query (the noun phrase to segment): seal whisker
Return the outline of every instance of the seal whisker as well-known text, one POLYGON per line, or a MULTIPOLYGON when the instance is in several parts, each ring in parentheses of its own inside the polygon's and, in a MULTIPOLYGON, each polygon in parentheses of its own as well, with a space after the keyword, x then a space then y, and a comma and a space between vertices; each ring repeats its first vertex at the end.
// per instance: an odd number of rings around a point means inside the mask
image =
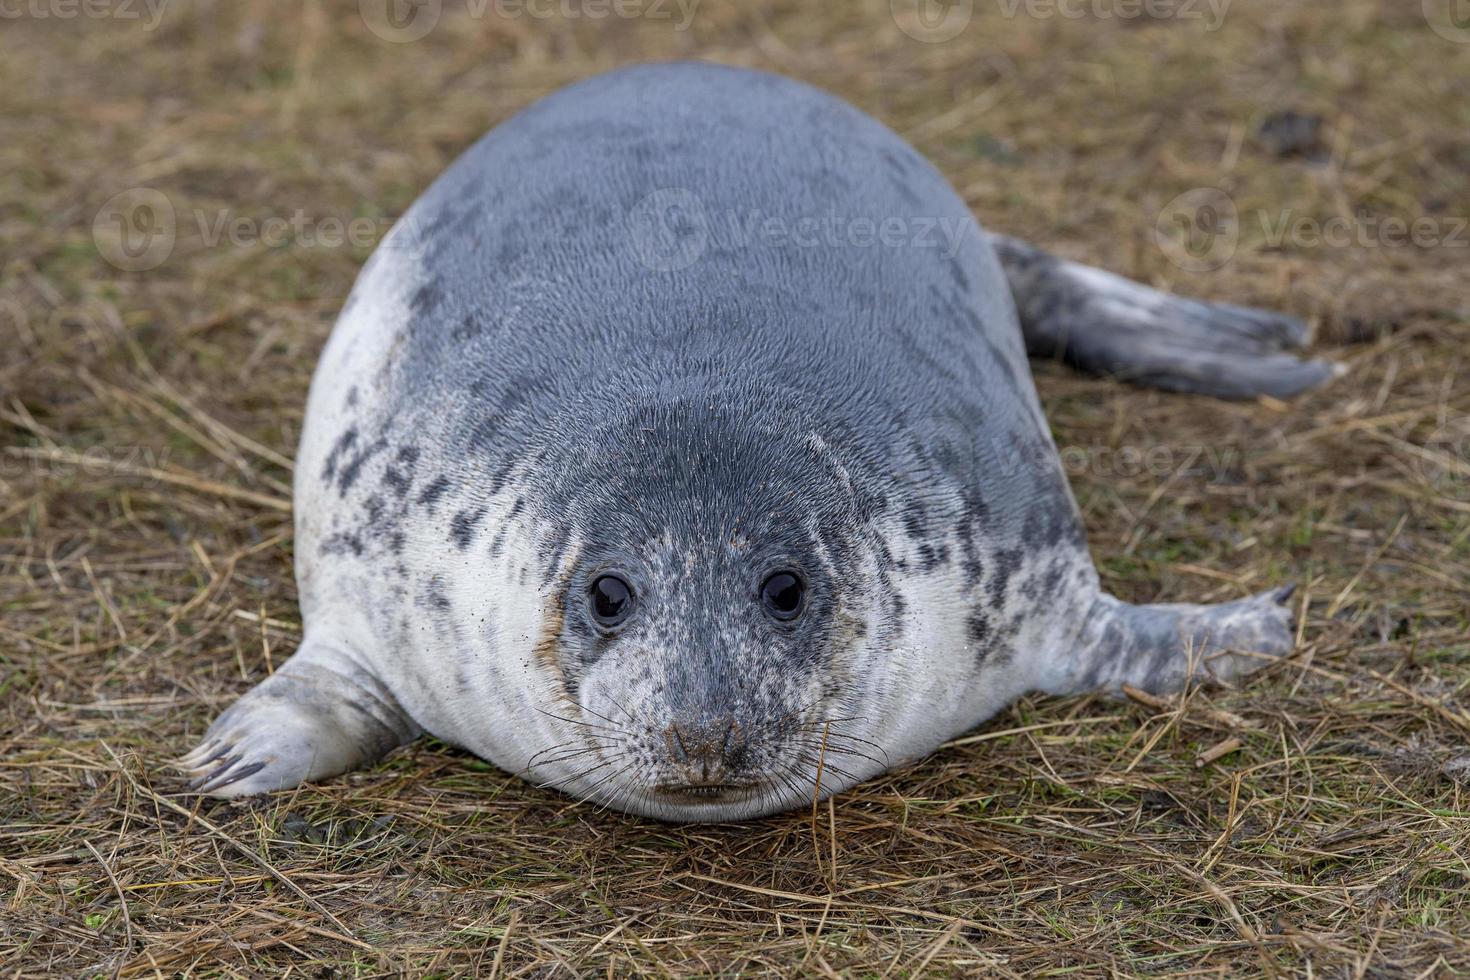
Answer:
POLYGON ((869 747, 883 754, 886 760, 887 755, 886 750, 879 744, 868 739, 853 735, 844 731, 838 730, 833 730, 830 737, 834 737, 844 741, 855 743, 869 747))
POLYGON ((780 720, 784 723, 792 718, 798 718, 803 717, 815 706, 823 700, 823 695, 818 695, 802 703, 796 708, 782 715, 780 720))
MULTIPOLYGON (((630 790, 630 784, 624 784, 623 788, 616 796, 608 798, 594 810, 594 814, 600 814, 612 808, 617 804, 626 799, 630 790)), ((611 776, 610 778, 620 777, 630 771, 634 764, 630 762, 611 776)), ((604 779, 591 789, 581 802, 586 802, 607 779, 604 779)))
POLYGON ((562 741, 542 749, 532 755, 528 761, 528 765, 543 755, 557 751, 571 745, 582 743, 583 736, 579 735, 562 741))
POLYGON ((793 804, 810 796, 803 788, 804 779, 792 767, 778 773, 781 781, 791 795, 793 804))
MULTIPOLYGON (((610 749, 618 748, 624 744, 620 741, 609 746, 591 746, 578 750, 572 751, 562 755, 540 761, 534 764, 540 766, 548 766, 582 757, 590 753, 601 752, 610 749)), ((532 764, 528 762, 527 766, 528 770, 532 764)))
POLYGON ((541 757, 579 744, 585 747, 580 751, 591 751, 598 746, 596 739, 602 739, 619 744, 622 740, 615 740, 608 736, 589 736, 579 735, 540 750, 529 758, 521 771, 526 771, 540 763, 541 757))
POLYGON ((543 788, 559 790, 568 784, 575 782, 616 763, 619 757, 614 757, 561 779, 539 785, 543 788))
POLYGON ((576 707, 581 711, 589 714, 615 727, 621 727, 617 721, 590 708, 581 702, 574 699, 567 699, 576 707))
POLYGON ((828 753, 818 755, 813 752, 804 752, 798 757, 809 763, 824 774, 829 772, 845 779, 855 780, 858 778, 853 773, 833 763, 825 757, 828 753))
POLYGON ((527 762, 523 771, 528 771, 535 768, 554 765, 558 763, 567 762, 601 751, 601 747, 594 746, 568 751, 559 755, 527 762))
POLYGON ((799 796, 792 784, 789 774, 785 771, 786 767, 782 766, 775 766, 763 770, 759 778, 765 783, 772 786, 776 799, 781 799, 787 794, 799 796))
POLYGON ((606 731, 622 731, 621 727, 608 728, 604 726, 595 725, 589 722, 582 720, 569 718, 554 713, 541 708, 537 706, 536 711, 551 718, 570 724, 588 728, 606 731))
POLYGON ((855 743, 866 746, 880 753, 883 757, 881 761, 865 753, 848 748, 845 754, 864 758, 885 769, 891 765, 887 752, 882 746, 870 740, 850 733, 838 726, 843 724, 864 721, 864 716, 854 715, 846 717, 814 719, 798 727, 797 731, 814 734, 821 731, 831 748, 833 741, 855 743))
POLYGON ((823 717, 815 718, 803 723, 802 727, 819 727, 826 724, 842 724, 865 720, 863 716, 854 715, 845 717, 823 717))
POLYGON ((606 694, 609 701, 622 712, 630 722, 636 725, 638 721, 633 714, 618 700, 610 694, 606 694))
POLYGON ((867 740, 861 739, 833 731, 828 737, 827 743, 829 751, 835 751, 843 754, 868 760, 884 768, 888 768, 890 764, 886 751, 879 746, 867 740), (845 743, 854 742, 860 745, 870 747, 881 753, 884 758, 880 760, 860 749, 845 743))
MULTIPOLYGON (((866 753, 852 749, 833 745, 829 743, 827 747, 827 755, 835 754, 863 760, 881 768, 887 768, 887 764, 866 753)), ((829 764, 828 768, 832 768, 829 764)))
POLYGON ((584 804, 593 797, 599 789, 609 781, 617 778, 629 771, 634 764, 629 762, 600 778, 576 801, 576 805, 584 804))
POLYGON ((793 804, 814 802, 817 798, 820 791, 820 783, 818 771, 812 768, 809 773, 806 766, 802 765, 798 768, 794 760, 792 765, 787 770, 787 775, 794 785, 793 791, 794 795, 793 804))

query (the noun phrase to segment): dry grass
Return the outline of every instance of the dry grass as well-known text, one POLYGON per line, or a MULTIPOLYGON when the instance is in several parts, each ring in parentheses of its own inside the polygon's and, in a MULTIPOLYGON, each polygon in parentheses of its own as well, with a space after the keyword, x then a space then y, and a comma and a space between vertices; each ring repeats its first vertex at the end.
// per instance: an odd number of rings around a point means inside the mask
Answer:
POLYGON ((1470 213, 1470 49, 1429 32, 1415 2, 1235 3, 1213 33, 1194 22, 1005 17, 987 0, 960 38, 922 45, 896 31, 887 4, 703 3, 686 32, 664 20, 471 19, 453 9, 426 40, 388 45, 365 30, 350 2, 176 3, 153 32, 121 19, 7 19, 0 36, 0 692, 0 974, 713 974, 910 975, 1161 973, 1407 976, 1470 972, 1470 640, 1470 466, 1443 429, 1468 417, 1466 247, 1271 246, 1248 232, 1234 261, 1216 273, 1184 275, 1152 243, 1153 216, 1178 192, 1223 186, 1246 213, 1431 217, 1449 227, 1470 213), (1219 404, 1122 388, 1043 364, 1036 371, 1109 587, 1131 598, 1223 599, 1293 578, 1302 582, 1302 651, 1242 691, 1200 690, 1175 703, 1029 699, 937 757, 807 812, 731 827, 671 827, 573 805, 438 744, 419 743, 370 771, 240 806, 196 799, 163 769, 227 702, 290 654, 298 634, 286 489, 310 368, 367 247, 210 245, 194 228, 193 209, 215 216, 392 217, 485 128, 563 83, 630 60, 694 56, 783 70, 841 93, 916 140, 989 223, 1133 276, 1211 297, 1280 306, 1318 322, 1321 351, 1354 367, 1343 383, 1291 406, 1219 404), (178 248, 151 273, 121 273, 98 255, 92 217, 114 193, 138 185, 164 191, 182 216, 178 248), (1320 159, 1278 159, 1254 133, 1261 118, 1287 108, 1325 117, 1320 159), (1196 757, 1233 737, 1240 747, 1198 767, 1196 757), (1119 451, 1152 450, 1142 471, 1119 451))

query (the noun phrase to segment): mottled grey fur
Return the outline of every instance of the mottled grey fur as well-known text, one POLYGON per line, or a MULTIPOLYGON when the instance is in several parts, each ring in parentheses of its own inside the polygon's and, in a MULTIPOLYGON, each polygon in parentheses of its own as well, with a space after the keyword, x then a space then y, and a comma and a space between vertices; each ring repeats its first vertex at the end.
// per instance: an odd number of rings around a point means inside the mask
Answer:
POLYGON ((1118 289, 1012 242, 997 251, 940 174, 892 132, 848 105, 795 82, 755 72, 686 63, 630 69, 591 79, 540 102, 486 135, 428 189, 364 269, 314 381, 297 472, 297 552, 306 640, 289 664, 219 718, 188 763, 205 792, 239 796, 361 766, 424 729, 534 779, 623 808, 672 819, 737 818, 789 807, 852 784, 977 724, 1026 689, 1177 688, 1192 672, 1231 677, 1247 664, 1226 649, 1280 655, 1292 647, 1289 613, 1272 595, 1219 607, 1126 605, 1101 593, 1072 497, 1029 375, 1014 289, 1033 345, 1103 371, 1142 365, 1142 380, 1189 388, 1201 375, 1137 362, 1152 332, 1243 369, 1215 393, 1238 395, 1265 347, 1300 338, 1283 318, 1177 300, 1122 281, 1118 289), (638 606, 623 627, 604 629, 588 613, 589 583, 612 570, 633 584, 638 606), (795 568, 809 581, 809 607, 790 624, 766 616, 758 596, 764 576, 795 568), (1183 310, 1190 329, 1169 332, 1168 313, 1183 310))

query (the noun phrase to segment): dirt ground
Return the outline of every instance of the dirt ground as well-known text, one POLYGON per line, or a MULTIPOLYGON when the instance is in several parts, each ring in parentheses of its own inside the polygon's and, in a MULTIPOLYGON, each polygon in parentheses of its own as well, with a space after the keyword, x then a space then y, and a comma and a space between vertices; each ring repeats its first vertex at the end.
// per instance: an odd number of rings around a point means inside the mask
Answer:
POLYGON ((1018 976, 1160 974, 1410 977, 1470 973, 1470 315, 1470 31, 1448 17, 1449 2, 978 0, 951 3, 664 0, 432 3, 389 20, 384 1, 0 0, 0 975, 664 975, 1018 976), (685 57, 770 68, 838 92, 906 136, 937 164, 986 224, 1137 279, 1197 296, 1282 308, 1314 324, 1316 352, 1351 368, 1340 382, 1293 403, 1227 403, 1147 392, 1040 363, 1035 373, 1108 589, 1134 601, 1214 601, 1299 581, 1301 650, 1240 690, 1204 689, 1165 702, 1029 698, 927 761, 805 811, 738 826, 672 827, 579 805, 428 740, 367 771, 240 805, 197 798, 168 767, 219 710, 293 652, 300 624, 291 569, 290 472, 310 371, 358 269, 389 224, 452 158, 489 127, 561 85, 627 62, 685 57))

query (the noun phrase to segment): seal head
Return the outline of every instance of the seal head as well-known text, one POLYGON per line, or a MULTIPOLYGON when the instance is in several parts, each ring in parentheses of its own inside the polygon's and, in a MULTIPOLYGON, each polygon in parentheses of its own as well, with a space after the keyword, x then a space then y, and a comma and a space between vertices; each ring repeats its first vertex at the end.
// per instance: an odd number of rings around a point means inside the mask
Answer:
POLYGON ((548 540, 573 543, 559 573, 557 633, 537 649, 560 679, 566 706, 545 708, 565 721, 565 739, 539 752, 528 768, 531 776, 638 811, 676 819, 733 818, 797 805, 828 789, 882 769, 881 752, 865 747, 860 724, 873 687, 851 680, 869 638, 890 630, 872 573, 878 566, 871 520, 877 505, 795 408, 762 391, 728 401, 690 398, 627 410, 581 437, 568 433, 569 452, 550 455, 542 464, 557 520, 541 523, 548 540))

